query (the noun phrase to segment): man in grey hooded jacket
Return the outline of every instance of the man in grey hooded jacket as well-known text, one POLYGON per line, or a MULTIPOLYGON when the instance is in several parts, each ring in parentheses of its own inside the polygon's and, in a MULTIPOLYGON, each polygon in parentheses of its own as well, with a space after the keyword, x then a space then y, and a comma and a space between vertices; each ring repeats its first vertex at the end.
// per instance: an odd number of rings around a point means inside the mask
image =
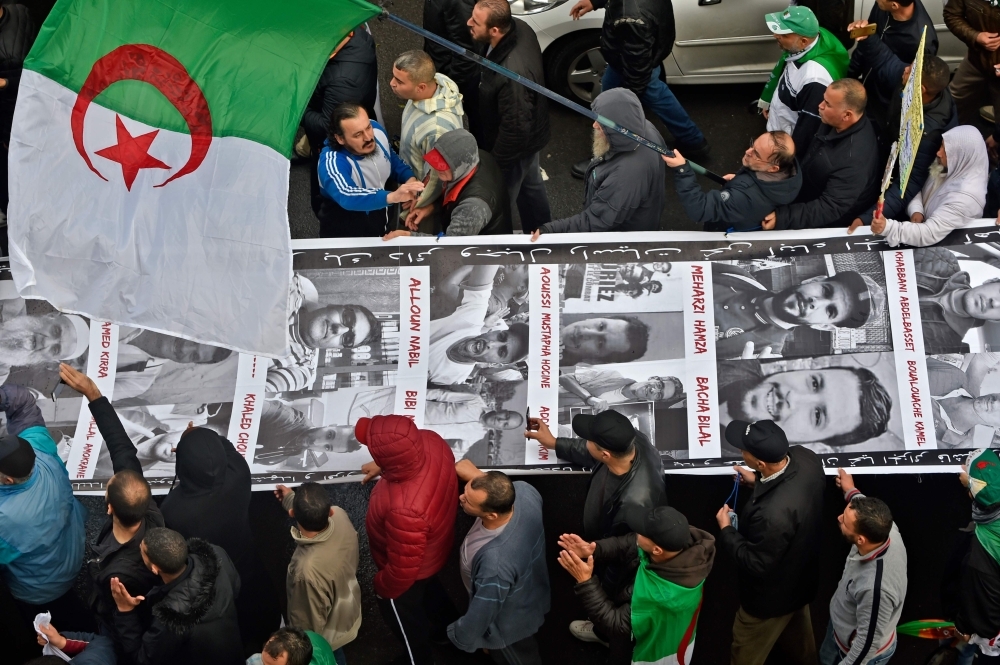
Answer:
MULTIPOLYGON (((596 232, 613 231, 654 231, 660 229, 660 219, 664 205, 664 188, 665 166, 657 153, 614 131, 607 131, 594 122, 594 157, 585 173, 586 192, 584 209, 577 215, 544 223, 531 237, 536 241, 541 233, 596 232)), ((592 109, 597 113, 642 136, 663 146, 664 141, 653 125, 645 118, 640 101, 633 91, 623 88, 616 88, 602 93, 592 102, 592 109)))

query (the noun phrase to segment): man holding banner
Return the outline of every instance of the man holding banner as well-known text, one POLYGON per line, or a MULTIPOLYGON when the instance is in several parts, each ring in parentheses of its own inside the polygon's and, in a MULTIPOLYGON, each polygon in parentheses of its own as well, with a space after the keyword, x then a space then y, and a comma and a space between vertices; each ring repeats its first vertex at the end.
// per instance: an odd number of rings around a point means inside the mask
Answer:
POLYGON ((871 224, 871 232, 884 236, 893 248, 902 243, 918 247, 927 247, 940 241, 953 229, 963 224, 967 220, 981 217, 986 196, 989 161, 986 147, 977 128, 964 124, 945 133, 935 161, 930 168, 930 175, 923 187, 908 205, 907 210, 910 214, 910 221, 899 221, 876 215, 871 224))

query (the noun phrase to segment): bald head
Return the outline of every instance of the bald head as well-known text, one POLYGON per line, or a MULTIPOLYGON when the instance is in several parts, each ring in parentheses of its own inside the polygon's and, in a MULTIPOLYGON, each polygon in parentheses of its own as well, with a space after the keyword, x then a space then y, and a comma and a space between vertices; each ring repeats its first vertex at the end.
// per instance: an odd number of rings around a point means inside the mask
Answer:
POLYGON ((126 469, 115 474, 109 482, 107 488, 107 503, 114 518, 124 527, 131 527, 139 524, 146 514, 151 496, 150 486, 141 474, 131 469, 126 469))

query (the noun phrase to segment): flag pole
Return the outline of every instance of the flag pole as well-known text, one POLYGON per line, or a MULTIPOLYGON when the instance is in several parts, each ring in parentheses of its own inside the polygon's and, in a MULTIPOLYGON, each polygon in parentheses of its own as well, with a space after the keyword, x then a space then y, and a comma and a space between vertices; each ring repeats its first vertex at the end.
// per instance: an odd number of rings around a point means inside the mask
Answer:
MULTIPOLYGON (((577 112, 607 128, 623 135, 633 141, 665 156, 674 157, 673 151, 629 130, 615 122, 542 86, 467 49, 390 13, 384 8, 380 17, 391 21, 425 38, 435 42, 455 53, 523 85, 533 91, 545 97, 577 112)), ((721 176, 690 160, 686 161, 693 171, 720 184, 725 184, 726 180, 721 176)))
POLYGON ((890 185, 894 168, 897 160, 898 150, 898 142, 894 142, 891 147, 890 155, 884 173, 881 184, 880 194, 875 211, 874 217, 878 217, 882 216, 883 212, 886 191, 890 185))

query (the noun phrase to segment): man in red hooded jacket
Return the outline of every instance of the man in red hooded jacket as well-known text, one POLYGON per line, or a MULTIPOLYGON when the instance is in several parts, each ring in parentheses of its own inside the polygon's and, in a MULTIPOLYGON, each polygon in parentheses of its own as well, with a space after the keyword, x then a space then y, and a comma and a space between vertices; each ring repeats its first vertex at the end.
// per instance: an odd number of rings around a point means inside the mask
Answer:
POLYGON ((436 575, 444 566, 452 549, 458 497, 454 455, 446 442, 435 432, 419 429, 407 417, 391 415, 359 419, 355 431, 357 440, 368 448, 375 463, 364 466, 365 481, 380 474, 381 478, 371 493, 366 521, 370 550, 378 571, 373 580, 382 617, 406 648, 406 655, 399 661, 416 665, 433 664, 431 641, 435 636, 446 641, 444 628, 459 616, 436 575))

